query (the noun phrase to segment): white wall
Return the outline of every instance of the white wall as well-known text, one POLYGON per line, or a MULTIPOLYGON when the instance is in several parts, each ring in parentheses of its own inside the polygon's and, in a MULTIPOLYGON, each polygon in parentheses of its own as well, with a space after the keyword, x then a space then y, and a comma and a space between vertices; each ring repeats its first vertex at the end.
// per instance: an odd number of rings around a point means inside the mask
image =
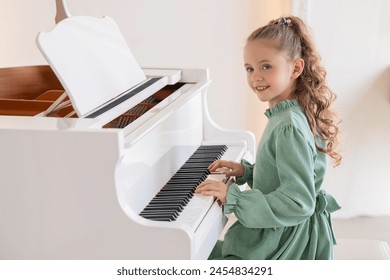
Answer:
MULTIPOLYGON (((325 184, 326 190, 335 195, 344 208, 334 216, 345 217, 361 215, 390 215, 390 60, 390 2, 378 0, 350 0, 306 1, 292 0, 297 4, 303 4, 308 23, 312 30, 319 50, 328 73, 328 80, 331 86, 338 95, 336 107, 342 119, 342 130, 344 163, 336 168, 329 168, 325 184)), ((302 14, 302 10, 294 10, 298 15, 302 14)))
MULTIPOLYGON (((162 1, 156 0, 67 0, 71 15, 110 16, 118 23, 139 64, 145 67, 200 68, 209 68, 213 82, 209 92, 209 103, 211 114, 217 123, 226 128, 251 130, 259 137, 264 127, 266 120, 263 114, 266 105, 259 103, 247 87, 242 59, 242 51, 246 38, 253 29, 289 10, 288 0, 275 1, 269 0, 166 0, 162 1)), ((48 31, 54 26, 55 0, 0 0, 0 35, 3 42, 0 46, 0 67, 41 64, 45 62, 35 45, 35 37, 39 31, 48 31)))

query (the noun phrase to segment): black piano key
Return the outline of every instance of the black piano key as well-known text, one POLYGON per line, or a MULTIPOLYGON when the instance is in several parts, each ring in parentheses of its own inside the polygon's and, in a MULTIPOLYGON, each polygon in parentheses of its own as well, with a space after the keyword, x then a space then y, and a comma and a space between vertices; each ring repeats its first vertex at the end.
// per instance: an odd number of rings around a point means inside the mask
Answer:
POLYGON ((173 186, 171 187, 179 186, 177 187, 184 186, 182 187, 187 186, 195 186, 201 183, 202 181, 200 180, 195 181, 186 182, 180 181, 174 181, 167 183, 165 187, 170 187, 173 186))
POLYGON ((193 174, 191 175, 198 174, 208 174, 208 171, 204 169, 204 166, 199 167, 192 165, 187 165, 189 166, 184 166, 171 178, 174 178, 177 174, 177 176, 184 175, 193 174))
POLYGON ((163 191, 189 191, 191 190, 199 184, 171 184, 164 186, 160 191, 160 192, 163 191))
POLYGON ((186 199, 180 199, 176 197, 173 197, 159 196, 156 195, 149 203, 148 205, 159 204, 164 203, 168 204, 170 200, 171 202, 169 203, 175 204, 179 204, 183 202, 186 202, 186 199))
POLYGON ((207 177, 208 173, 207 175, 206 172, 200 172, 198 173, 176 173, 172 179, 170 180, 183 179, 194 179, 194 176, 199 176, 199 180, 200 178, 201 180, 207 177))
POLYGON ((170 187, 166 187, 159 192, 164 193, 169 193, 174 194, 180 192, 190 193, 194 191, 196 191, 195 190, 197 186, 184 187, 178 186, 174 186, 170 187))
POLYGON ((173 187, 178 186, 178 187, 182 186, 183 187, 188 186, 192 186, 200 184, 203 180, 199 178, 200 179, 192 180, 180 178, 174 178, 176 179, 170 181, 161 189, 172 186, 173 187))
POLYGON ((166 189, 171 190, 188 190, 192 189, 192 188, 197 186, 202 181, 198 181, 200 182, 188 184, 184 183, 176 182, 172 182, 165 185, 160 191, 160 192, 166 190, 166 189))
POLYGON ((173 221, 177 218, 170 215, 148 215, 140 214, 142 217, 153 220, 160 220, 169 221, 173 221))
POLYGON ((178 216, 179 211, 174 209, 171 209, 167 208, 159 210, 151 208, 149 209, 147 209, 146 208, 140 212, 140 214, 145 215, 163 215, 178 216))
POLYGON ((166 204, 169 203, 179 202, 185 206, 189 202, 193 195, 192 196, 186 195, 176 195, 169 194, 165 195, 160 195, 157 197, 156 195, 156 200, 154 201, 166 204))
POLYGON ((187 197, 179 197, 171 196, 173 197, 165 196, 167 197, 161 196, 157 197, 157 195, 154 199, 153 197, 153 202, 161 204, 166 203, 173 203, 178 202, 178 203, 186 205, 189 201, 189 198, 187 197))
POLYGON ((189 196, 193 193, 189 192, 181 192, 183 191, 178 192, 172 191, 174 192, 161 192, 161 191, 155 196, 158 197, 162 197, 166 196, 173 197, 181 197, 185 198, 186 197, 191 197, 189 196))
POLYGON ((149 210, 145 210, 140 213, 140 215, 145 216, 163 216, 172 217, 174 218, 178 217, 178 211, 169 210, 163 209, 165 210, 153 210, 155 211, 149 210))
POLYGON ((156 221, 169 222, 174 221, 174 219, 169 218, 153 217, 144 217, 150 220, 156 221))
POLYGON ((149 205, 145 207, 143 211, 149 211, 158 210, 171 209, 175 210, 180 211, 183 209, 183 206, 179 205, 169 204, 164 204, 162 205, 149 205))
POLYGON ((169 186, 168 184, 161 189, 160 192, 166 190, 177 190, 188 191, 186 192, 191 191, 192 188, 197 186, 200 184, 198 183, 185 184, 177 183, 169 183, 169 186))
POLYGON ((189 182, 187 183, 195 182, 195 183, 199 181, 203 175, 204 174, 198 174, 200 173, 196 172, 192 174, 194 175, 192 176, 197 176, 199 177, 195 177, 191 178, 178 176, 178 177, 175 176, 171 178, 171 180, 167 183, 180 182, 184 182, 182 183, 189 182))

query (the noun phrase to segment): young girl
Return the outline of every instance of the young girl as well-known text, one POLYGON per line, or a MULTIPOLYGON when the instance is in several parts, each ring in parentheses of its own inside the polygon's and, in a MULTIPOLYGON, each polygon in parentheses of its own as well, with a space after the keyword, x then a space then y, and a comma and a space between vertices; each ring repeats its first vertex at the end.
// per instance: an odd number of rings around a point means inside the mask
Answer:
POLYGON ((335 239, 331 224, 330 213, 340 208, 334 199, 320 188, 324 178, 327 154, 339 165, 341 157, 335 150, 338 131, 334 113, 329 108, 336 97, 325 81, 326 72, 320 63, 320 58, 305 25, 299 18, 291 16, 277 19, 256 30, 248 37, 244 52, 244 58, 247 81, 250 87, 261 101, 268 102, 269 108, 265 112, 268 122, 259 145, 254 166, 245 160, 240 163, 218 160, 209 167, 211 172, 221 168, 227 176, 236 176, 237 183, 228 187, 221 182, 208 180, 199 185, 195 192, 206 195, 213 195, 224 204, 224 214, 234 213, 237 220, 226 232, 224 240, 217 243, 210 257, 220 259, 331 259, 335 239), (247 183, 252 188, 241 192, 237 185, 247 183))

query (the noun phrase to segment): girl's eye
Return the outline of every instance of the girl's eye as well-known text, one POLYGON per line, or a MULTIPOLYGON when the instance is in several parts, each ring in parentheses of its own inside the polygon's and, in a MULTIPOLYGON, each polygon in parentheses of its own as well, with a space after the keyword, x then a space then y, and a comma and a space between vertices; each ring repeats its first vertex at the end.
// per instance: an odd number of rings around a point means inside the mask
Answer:
POLYGON ((255 70, 251 67, 246 67, 245 69, 247 73, 251 73, 255 70))
POLYGON ((261 70, 263 70, 263 71, 271 69, 271 65, 267 64, 263 64, 265 65, 262 65, 261 70))

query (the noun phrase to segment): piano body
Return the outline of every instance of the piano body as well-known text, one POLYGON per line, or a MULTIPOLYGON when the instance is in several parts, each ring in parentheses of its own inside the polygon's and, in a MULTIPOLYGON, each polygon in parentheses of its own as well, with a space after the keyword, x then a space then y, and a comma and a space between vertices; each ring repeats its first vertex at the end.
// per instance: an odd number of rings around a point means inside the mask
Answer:
MULTIPOLYGON (((226 145, 221 157, 230 160, 252 159, 255 153, 255 138, 250 132, 231 131, 220 128, 211 119, 208 111, 206 94, 210 81, 208 69, 142 69, 137 65, 113 21, 107 17, 100 19, 79 16, 63 19, 50 33, 41 33, 36 41, 51 66, 31 66, 0 69, 0 167, 1 173, 0 196, 0 259, 206 259, 225 226, 226 220, 217 201, 212 197, 192 195, 174 218, 165 220, 168 206, 153 206, 151 214, 141 215, 151 202, 181 169, 201 146, 226 145), (103 60, 99 60, 102 55, 107 55, 103 60), (91 40, 81 38, 93 36, 91 40), (71 38, 75 32, 77 39, 71 38)), ((209 178, 224 180, 221 175, 209 174, 209 178)), ((164 202, 168 197, 156 199, 164 202)))

